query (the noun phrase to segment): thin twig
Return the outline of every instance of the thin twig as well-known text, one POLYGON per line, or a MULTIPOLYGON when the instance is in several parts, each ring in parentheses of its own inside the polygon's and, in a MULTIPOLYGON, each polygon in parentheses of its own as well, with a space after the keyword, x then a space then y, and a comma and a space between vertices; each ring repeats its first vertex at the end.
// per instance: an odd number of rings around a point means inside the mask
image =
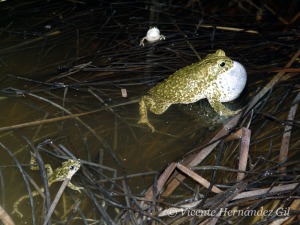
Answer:
POLYGON ((75 118, 83 116, 92 114, 97 113, 104 110, 111 108, 117 107, 125 105, 133 104, 137 102, 138 102, 138 100, 134 100, 128 102, 105 107, 87 112, 75 114, 48 119, 41 120, 24 123, 20 124, 3 127, 0 127, 0 131, 4 131, 18 129, 33 126, 50 123, 56 122, 68 119, 75 118))
POLYGON ((53 201, 51 205, 43 223, 43 225, 47 225, 47 224, 49 221, 59 200, 70 180, 70 178, 66 178, 63 182, 53 201))

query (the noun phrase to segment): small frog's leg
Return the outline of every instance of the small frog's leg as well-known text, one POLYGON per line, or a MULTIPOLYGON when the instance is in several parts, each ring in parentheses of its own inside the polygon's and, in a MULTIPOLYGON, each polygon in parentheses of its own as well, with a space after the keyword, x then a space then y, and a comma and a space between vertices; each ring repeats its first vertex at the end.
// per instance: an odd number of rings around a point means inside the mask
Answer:
POLYGON ((161 34, 159 40, 165 40, 166 38, 166 36, 162 35, 161 34))
POLYGON ((144 41, 146 38, 147 37, 143 37, 140 42, 140 46, 144 46, 144 41))
MULTIPOLYGON (((37 164, 35 153, 30 152, 31 154, 31 161, 30 159, 31 170, 39 170, 39 166, 35 165, 37 164)), ((53 171, 50 165, 49 164, 45 164, 46 174, 47 172, 47 177, 50 177, 53 173, 53 171)))
POLYGON ((69 181, 68 185, 67 186, 73 190, 78 191, 80 192, 78 193, 81 193, 80 189, 84 189, 85 188, 76 186, 69 181))
POLYGON ((31 168, 30 166, 31 170, 39 170, 39 166, 37 164, 36 157, 35 153, 31 152, 30 151, 31 157, 30 162, 31 168))
POLYGON ((149 127, 150 127, 153 133, 155 131, 155 129, 150 123, 148 119, 147 112, 147 108, 144 100, 146 96, 143 96, 140 101, 139 103, 139 107, 140 119, 138 122, 140 124, 145 124, 149 127))
POLYGON ((240 112, 240 110, 236 111, 233 111, 224 106, 220 101, 213 99, 215 98, 212 98, 208 99, 209 102, 212 107, 220 116, 224 116, 226 117, 234 115, 240 112))
MULTIPOLYGON (((14 203, 13 208, 14 209, 12 213, 12 214, 17 213, 22 219, 23 215, 18 209, 18 205, 24 200, 28 198, 29 198, 29 194, 25 194, 27 195, 24 195, 21 197, 14 203)), ((34 191, 31 193, 32 197, 33 197, 39 194, 39 192, 38 191, 34 191)), ((43 191, 43 188, 40 190, 43 191)))
MULTIPOLYGON (((14 209, 12 213, 17 213, 22 219, 23 215, 18 209, 18 205, 24 200, 28 198, 29 198, 29 194, 26 194, 19 198, 14 204, 13 209, 14 209)), ((39 170, 39 167, 35 164, 37 164, 36 157, 34 153, 30 152, 31 154, 30 164, 31 166, 31 170, 39 170)), ((48 178, 53 172, 51 166, 48 164, 45 165, 47 176, 48 178)), ((33 197, 39 194, 39 192, 38 191, 34 191, 31 193, 32 197, 33 197)), ((44 188, 41 188, 42 193, 44 190, 44 188)))
POLYGON ((46 170, 47 176, 48 177, 50 177, 53 173, 52 167, 48 164, 46 164, 44 165, 46 170))

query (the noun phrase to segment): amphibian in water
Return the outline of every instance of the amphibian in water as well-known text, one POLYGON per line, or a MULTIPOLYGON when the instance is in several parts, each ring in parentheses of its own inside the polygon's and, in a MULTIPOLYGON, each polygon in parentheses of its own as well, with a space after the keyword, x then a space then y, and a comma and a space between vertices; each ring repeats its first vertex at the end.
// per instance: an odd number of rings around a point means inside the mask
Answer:
MULTIPOLYGON (((55 182, 59 181, 63 181, 68 178, 69 179, 71 179, 74 174, 78 171, 81 165, 79 160, 76 160, 68 159, 68 161, 63 162, 61 167, 58 167, 53 173, 53 171, 50 165, 48 164, 45 165, 47 176, 48 181, 48 185, 49 187, 55 182)), ((21 217, 23 217, 23 214, 18 210, 18 206, 24 199, 29 198, 29 194, 23 196, 16 201, 13 206, 14 210, 12 213, 16 213, 21 217)), ((31 169, 34 170, 39 170, 39 166, 35 166, 36 162, 36 158, 35 158, 34 154, 32 154, 30 163, 31 165, 31 169)), ((80 189, 84 189, 82 187, 78 187, 69 182, 68 185, 71 189, 81 192, 80 189)), ((35 196, 39 194, 39 192, 37 191, 33 191, 30 195, 35 196)), ((44 192, 44 188, 40 188, 42 192, 43 190, 44 192)))
POLYGON ((160 30, 156 27, 154 27, 150 28, 147 32, 147 35, 141 39, 143 40, 140 41, 140 45, 143 46, 144 46, 144 42, 146 39, 149 43, 153 43, 156 42, 160 40, 165 40, 166 38, 165 36, 160 34, 160 30))
POLYGON ((247 75, 243 66, 239 63, 226 56, 224 50, 217 50, 215 53, 207 55, 204 59, 199 62, 190 65, 178 70, 168 78, 149 90, 147 94, 141 98, 139 104, 140 118, 139 123, 146 124, 154 131, 155 129, 150 123, 147 116, 147 109, 156 114, 161 114, 165 112, 171 104, 185 104, 193 103, 199 100, 207 98, 213 109, 221 116, 228 116, 236 114, 239 111, 232 111, 224 106, 221 102, 228 102, 237 98, 241 93, 246 85, 247 75))

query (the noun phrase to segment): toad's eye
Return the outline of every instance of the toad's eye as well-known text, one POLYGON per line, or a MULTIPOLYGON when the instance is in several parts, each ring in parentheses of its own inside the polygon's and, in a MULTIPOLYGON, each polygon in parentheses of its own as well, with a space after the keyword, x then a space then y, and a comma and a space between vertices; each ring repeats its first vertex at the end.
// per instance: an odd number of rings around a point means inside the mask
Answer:
POLYGON ((70 170, 74 170, 75 167, 73 165, 69 167, 70 170))
POLYGON ((223 62, 219 64, 222 68, 223 67, 225 66, 225 62, 223 62))

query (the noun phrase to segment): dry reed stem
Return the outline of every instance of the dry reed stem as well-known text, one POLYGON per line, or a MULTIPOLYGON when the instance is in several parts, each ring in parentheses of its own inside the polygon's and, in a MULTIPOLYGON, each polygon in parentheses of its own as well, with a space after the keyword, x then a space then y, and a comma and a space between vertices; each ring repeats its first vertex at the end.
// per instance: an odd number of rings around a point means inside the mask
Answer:
POLYGON ((231 31, 241 32, 243 31, 247 33, 258 34, 259 34, 259 32, 254 30, 246 30, 242 28, 229 27, 221 26, 217 26, 202 24, 203 25, 199 25, 199 27, 208 28, 213 28, 222 30, 231 31))
POLYGON ((247 198, 255 197, 260 195, 269 194, 278 194, 278 192, 289 191, 290 191, 296 188, 299 184, 300 183, 291 183, 293 184, 289 184, 277 186, 265 188, 260 189, 252 191, 248 191, 240 193, 231 200, 237 200, 247 198))
POLYGON ((272 70, 272 72, 281 72, 292 73, 296 73, 300 72, 300 68, 284 68, 280 69, 272 70))
MULTIPOLYGON (((206 188, 209 188, 210 184, 211 183, 200 176, 196 173, 192 171, 186 167, 178 163, 174 163, 174 162, 168 166, 158 179, 156 189, 156 193, 160 194, 163 189, 164 186, 167 182, 176 168, 177 168, 188 176, 190 177, 206 188)), ((145 199, 149 200, 153 200, 154 194, 154 189, 153 191, 154 186, 151 186, 147 191, 145 197, 145 199)), ((213 185, 211 190, 213 191, 211 192, 219 193, 224 192, 221 190, 213 185)))
MULTIPOLYGON (((279 225, 283 224, 285 225, 292 224, 292 221, 297 217, 295 216, 291 216, 282 218, 276 220, 269 224, 272 225, 279 225)), ((298 199, 294 201, 293 201, 291 205, 290 206, 290 210, 299 210, 300 206, 300 200, 298 199)))
POLYGON ((81 64, 73 67, 70 71, 63 73, 58 76, 51 78, 46 81, 48 84, 48 82, 52 82, 52 81, 64 78, 83 70, 85 68, 91 65, 92 63, 93 62, 89 62, 87 63, 81 64))
POLYGON ((290 22, 291 24, 298 20, 298 19, 300 16, 300 12, 298 13, 292 18, 290 22))
MULTIPOLYGON (((177 164, 176 168, 178 169, 191 178, 197 182, 204 187, 208 189, 210 187, 211 183, 205 179, 204 178, 193 171, 184 166, 180 164, 177 164)), ((214 185, 212 185, 211 191, 215 193, 219 193, 223 192, 222 190, 218 188, 214 185)))
POLYGON ((133 100, 127 102, 115 105, 105 107, 87 112, 79 113, 75 114, 71 114, 66 116, 57 117, 53 118, 40 120, 24 123, 8 126, 4 127, 0 127, 0 131, 14 130, 17 129, 34 126, 38 125, 45 124, 62 121, 64 120, 81 117, 82 116, 93 114, 102 111, 116 107, 131 104, 138 102, 138 100, 133 100))
POLYGON ((46 39, 53 36, 56 36, 62 33, 59 31, 53 31, 48 33, 43 36, 35 38, 35 39, 20 43, 21 44, 17 44, 11 47, 10 47, 0 50, 0 54, 4 54, 12 51, 15 49, 21 48, 21 47, 30 45, 35 43, 46 39))
MULTIPOLYGON (((279 158, 279 163, 282 163, 286 161, 288 157, 289 148, 290 142, 291 132, 292 126, 288 125, 285 126, 285 127, 281 145, 280 153, 279 158)), ((298 103, 295 103, 291 108, 289 112, 287 120, 289 121, 293 121, 298 107, 298 103)), ((297 101, 300 97, 300 93, 299 92, 294 101, 294 102, 298 102, 297 101)), ((278 169, 281 171, 286 171, 286 167, 282 167, 278 169)), ((286 174, 285 172, 284 174, 286 174)))
MULTIPOLYGON (((175 164, 174 162, 170 164, 160 176, 157 182, 157 187, 155 189, 157 193, 161 193, 162 190, 167 181, 170 177, 172 173, 173 173, 176 166, 176 162, 175 164)), ((153 200, 154 196, 155 198, 154 191, 154 186, 152 185, 147 191, 145 195, 145 199, 148 200, 153 200)))
POLYGON ((283 217, 285 218, 281 218, 276 220, 269 224, 270 225, 280 225, 287 221, 289 218, 290 217, 283 217))
POLYGON ((15 225, 15 224, 7 212, 0 206, 0 219, 4 225, 15 225))
MULTIPOLYGON (((242 114, 238 114, 232 119, 228 122, 226 126, 224 126, 210 142, 211 144, 203 149, 200 148, 195 151, 197 152, 190 155, 180 163, 188 167, 193 167, 197 165, 203 161, 214 149, 219 143, 221 141, 217 139, 219 139, 225 136, 229 133, 229 127, 234 127, 237 123, 239 120, 242 114)), ((178 174, 175 179, 174 177, 171 182, 167 185, 166 189, 161 196, 165 197, 169 196, 185 178, 182 174, 178 174)))
MULTIPOLYGON (((249 151, 250 140, 251 134, 251 130, 247 128, 243 127, 242 130, 242 135, 240 148, 239 163, 239 170, 244 171, 246 171, 248 157, 249 151)), ((243 173, 239 172, 237 175, 237 181, 241 181, 245 176, 245 173, 243 173)))

